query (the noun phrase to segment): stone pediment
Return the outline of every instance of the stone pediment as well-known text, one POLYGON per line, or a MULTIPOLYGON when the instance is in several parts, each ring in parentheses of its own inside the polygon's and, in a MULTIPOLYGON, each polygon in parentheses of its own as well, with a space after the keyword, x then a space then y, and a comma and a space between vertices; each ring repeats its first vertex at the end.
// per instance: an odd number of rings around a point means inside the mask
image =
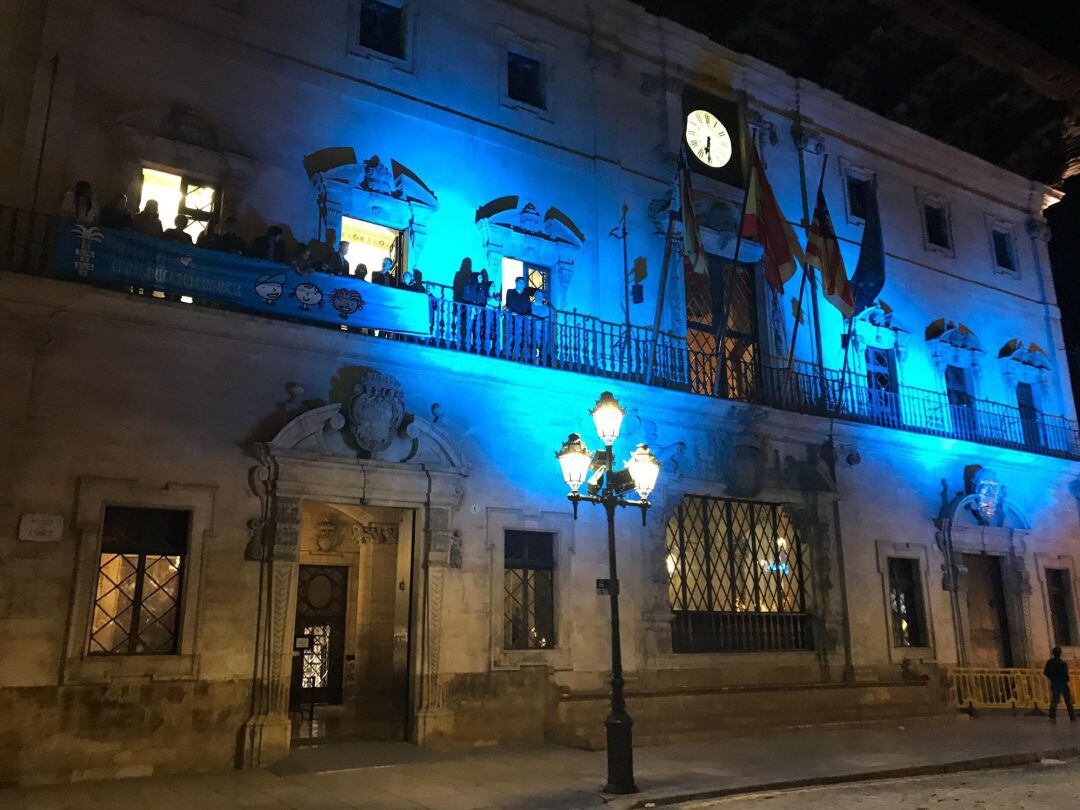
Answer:
POLYGON ((315 407, 297 415, 276 434, 267 447, 273 454, 294 453, 325 458, 355 461, 359 459, 418 465, 434 469, 465 471, 467 466, 463 453, 449 433, 435 422, 406 411, 402 386, 394 377, 369 369, 358 378, 347 401, 315 407))
POLYGON ((311 409, 293 418, 269 443, 270 450, 276 454, 288 452, 319 456, 329 459, 355 460, 359 458, 370 458, 376 460, 421 465, 434 468, 462 470, 467 467, 463 454, 447 431, 429 420, 414 416, 403 423, 391 436, 389 442, 384 449, 367 453, 350 442, 346 416, 342 404, 332 404, 311 409))

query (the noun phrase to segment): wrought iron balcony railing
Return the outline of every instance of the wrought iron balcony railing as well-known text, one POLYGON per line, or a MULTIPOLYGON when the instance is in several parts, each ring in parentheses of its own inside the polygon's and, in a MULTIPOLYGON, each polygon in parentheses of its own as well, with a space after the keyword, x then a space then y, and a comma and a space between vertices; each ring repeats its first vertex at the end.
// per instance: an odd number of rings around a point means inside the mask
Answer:
MULTIPOLYGON (((944 392, 902 387, 895 391, 872 389, 861 376, 849 373, 842 386, 838 371, 821 372, 801 362, 790 369, 759 362, 727 362, 725 358, 688 349, 685 338, 669 333, 658 334, 651 375, 648 371, 651 329, 606 321, 574 311, 554 311, 548 319, 519 316, 505 310, 454 301, 450 288, 429 282, 427 334, 388 334, 381 328, 379 336, 530 365, 635 382, 707 396, 764 405, 778 409, 1080 460, 1080 431, 1074 420, 983 400, 973 400, 967 405, 952 404, 944 392)), ((0 270, 64 279, 226 309, 248 309, 240 298, 220 292, 239 277, 289 273, 285 266, 109 231, 114 265, 128 268, 124 273, 96 272, 83 276, 62 265, 56 246, 68 243, 62 260, 71 264, 70 222, 0 206, 0 270), (178 251, 199 256, 197 273, 174 273, 158 290, 153 283, 132 284, 130 266, 149 263, 158 268, 178 258, 178 251)), ((292 307, 260 307, 258 314, 367 334, 376 330, 330 319, 294 301, 292 307)), ((367 284, 351 278, 338 280, 347 291, 367 284)), ((166 278, 148 272, 145 278, 166 278)))

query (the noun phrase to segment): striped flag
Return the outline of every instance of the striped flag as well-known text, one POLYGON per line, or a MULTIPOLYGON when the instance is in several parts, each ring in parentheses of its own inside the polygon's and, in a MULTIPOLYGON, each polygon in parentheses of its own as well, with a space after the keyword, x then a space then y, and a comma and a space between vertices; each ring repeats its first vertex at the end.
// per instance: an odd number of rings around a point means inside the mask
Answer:
POLYGON ((874 304, 885 283, 885 251, 875 183, 871 188, 871 194, 867 202, 862 242, 858 262, 851 281, 855 305, 855 314, 858 314, 874 304))
POLYGON ((689 169, 684 152, 680 157, 679 181, 680 185, 680 207, 683 226, 683 262, 685 271, 701 274, 708 274, 707 256, 702 241, 696 213, 693 202, 693 195, 689 169))
POLYGON ((780 208, 766 175, 755 145, 751 151, 751 173, 748 185, 745 211, 741 226, 741 235, 758 243, 763 247, 765 256, 764 269, 766 282, 778 293, 782 293, 784 285, 797 271, 798 263, 802 258, 802 251, 793 231, 780 208))
POLYGON ((848 279, 842 256, 822 187, 819 186, 816 204, 805 252, 805 261, 807 265, 815 267, 820 271, 824 296, 834 306, 840 311, 844 318, 853 317, 855 306, 855 297, 848 279))

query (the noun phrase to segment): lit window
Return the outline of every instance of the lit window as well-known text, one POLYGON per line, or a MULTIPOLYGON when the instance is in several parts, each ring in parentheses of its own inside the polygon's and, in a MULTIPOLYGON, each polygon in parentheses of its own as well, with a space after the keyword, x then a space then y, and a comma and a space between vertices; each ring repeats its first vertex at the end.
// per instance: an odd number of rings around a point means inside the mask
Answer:
POLYGON ((359 267, 363 265, 367 270, 367 280, 372 280, 372 274, 382 270, 384 259, 389 258, 394 264, 396 272, 400 275, 401 260, 400 251, 404 240, 400 239, 402 232, 362 220, 343 216, 342 221, 340 239, 349 243, 346 257, 352 275, 357 275, 359 267))
POLYGON ((1048 598, 1050 609, 1054 643, 1059 646, 1069 646, 1073 644, 1074 609, 1070 573, 1068 569, 1045 569, 1048 598))
POLYGON ((673 613, 672 642, 675 653, 744 652, 812 649, 809 617, 806 613, 804 557, 800 539, 784 505, 687 495, 668 522, 666 533, 667 555, 665 565, 669 581, 669 600, 673 613))
POLYGON ((1011 272, 1016 272, 1016 263, 1014 243, 1012 235, 1009 231, 996 229, 992 233, 992 239, 995 263, 999 269, 1011 272))
POLYGON ((183 569, 188 549, 189 511, 108 506, 105 510, 97 582, 88 649, 89 655, 135 655, 176 654, 178 647, 183 569))
POLYGON ((517 278, 526 277, 527 291, 542 290, 550 294, 549 283, 549 272, 548 268, 523 262, 515 258, 504 257, 502 260, 501 297, 502 302, 506 300, 506 292, 515 288, 517 278))
POLYGON ((890 610, 892 619, 893 645, 897 647, 922 647, 926 646, 922 616, 921 591, 918 576, 919 570, 917 560, 908 558, 888 558, 888 565, 890 610))
POLYGON ((544 66, 540 60, 517 52, 510 49, 507 53, 507 94, 510 99, 524 103, 539 109, 546 109, 546 94, 544 66))
POLYGON ((176 216, 181 213, 189 219, 185 231, 195 242, 216 215, 220 199, 219 190, 215 185, 176 174, 144 167, 142 177, 142 192, 139 207, 141 211, 148 200, 156 200, 163 229, 167 230, 173 227, 176 216))
POLYGON ((952 248, 947 209, 943 206, 935 204, 926 204, 923 208, 926 238, 929 245, 935 247, 947 250, 952 248))
POLYGON ((540 532, 507 530, 504 539, 504 649, 546 649, 555 647, 554 592, 554 534, 540 532))
POLYGON ((399 59, 405 59, 405 11, 402 3, 386 2, 382 0, 360 0, 360 17, 357 35, 357 45, 399 59))

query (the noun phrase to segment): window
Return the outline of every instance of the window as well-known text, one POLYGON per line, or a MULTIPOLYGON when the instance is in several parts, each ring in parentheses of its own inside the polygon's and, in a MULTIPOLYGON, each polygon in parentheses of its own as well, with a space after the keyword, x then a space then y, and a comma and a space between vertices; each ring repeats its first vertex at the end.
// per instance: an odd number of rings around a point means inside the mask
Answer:
POLYGON ((218 187, 210 183, 159 170, 144 167, 142 177, 142 190, 139 208, 144 208, 148 200, 157 200, 159 215, 164 230, 172 228, 177 215, 184 215, 189 220, 185 230, 195 242, 217 213, 220 205, 220 192, 218 187))
POLYGON ((691 384, 694 392, 747 401, 754 399, 757 385, 757 344, 758 324, 754 274, 752 269, 709 254, 708 276, 688 271, 684 274, 691 384), (727 316, 723 352, 718 352, 719 324, 725 310, 727 316))
POLYGON ((554 558, 554 535, 545 532, 506 530, 504 538, 504 648, 511 650, 536 649, 549 649, 555 647, 554 584, 555 563, 554 558))
POLYGON ((1042 446, 1040 413, 1037 407, 1034 388, 1027 382, 1019 382, 1016 386, 1016 395, 1018 412, 1023 439, 1025 446, 1034 448, 1042 446))
POLYGON ((505 295, 508 290, 514 289, 516 280, 522 277, 526 278, 527 289, 536 290, 542 290, 550 296, 551 291, 549 285, 550 272, 549 268, 524 262, 520 260, 504 256, 502 260, 501 300, 505 300, 505 295))
POLYGON ((402 232, 373 223, 343 215, 341 222, 340 240, 348 242, 349 246, 346 255, 351 274, 356 275, 361 264, 368 270, 367 279, 371 280, 373 273, 381 271, 384 259, 390 258, 394 265, 396 277, 400 278, 403 271, 404 261, 403 253, 405 240, 401 238, 402 232))
POLYGON ((957 366, 947 365, 944 374, 947 399, 950 406, 953 426, 961 436, 970 436, 975 433, 974 400, 968 381, 968 372, 964 369, 957 366))
POLYGON ((1068 569, 1045 569, 1046 579, 1054 641, 1057 646, 1070 646, 1074 644, 1073 633, 1073 618, 1074 612, 1070 573, 1068 569))
POLYGON ((923 205, 923 214, 926 240, 929 246, 951 251, 952 246, 947 208, 943 205, 931 203, 923 205))
POLYGON ((189 512, 180 510, 107 506, 105 512, 88 651, 88 655, 174 655, 178 649, 184 562, 188 552, 189 512))
POLYGON ((546 109, 546 81, 544 65, 541 60, 523 54, 511 49, 507 53, 507 95, 509 99, 527 104, 538 109, 546 109))
POLYGON ((893 645, 897 647, 923 647, 927 646, 922 615, 922 602, 918 561, 910 558, 890 558, 888 560, 889 598, 892 623, 893 645))
POLYGON ((865 177, 853 174, 846 174, 846 189, 849 215, 850 219, 865 221, 866 213, 872 191, 871 181, 865 177))
POLYGON ((1014 241, 1011 231, 994 227, 991 232, 992 243, 995 265, 998 270, 1015 273, 1017 269, 1014 241))
POLYGON ((360 0, 359 24, 356 33, 356 45, 398 59, 405 59, 405 33, 406 25, 404 3, 391 0, 360 0))
POLYGON ((666 531, 666 567, 669 580, 669 598, 673 613, 672 636, 674 653, 743 652, 811 649, 810 624, 805 605, 803 548, 784 505, 687 495, 669 521, 666 531))

